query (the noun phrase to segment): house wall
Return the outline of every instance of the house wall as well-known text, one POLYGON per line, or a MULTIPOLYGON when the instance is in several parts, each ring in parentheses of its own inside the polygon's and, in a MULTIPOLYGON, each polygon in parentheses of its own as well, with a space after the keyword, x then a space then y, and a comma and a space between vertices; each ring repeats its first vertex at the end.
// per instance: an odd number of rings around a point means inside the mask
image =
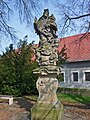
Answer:
POLYGON ((63 64, 63 68, 61 68, 61 72, 64 73, 64 82, 60 82, 60 86, 63 87, 78 88, 78 87, 81 88, 86 88, 90 89, 90 81, 85 81, 85 74, 84 76, 85 72, 90 72, 90 61, 85 61, 87 62, 83 61, 81 62, 75 62, 67 63, 63 64), (78 83, 77 81, 73 81, 73 76, 72 78, 73 72, 78 72, 78 83))

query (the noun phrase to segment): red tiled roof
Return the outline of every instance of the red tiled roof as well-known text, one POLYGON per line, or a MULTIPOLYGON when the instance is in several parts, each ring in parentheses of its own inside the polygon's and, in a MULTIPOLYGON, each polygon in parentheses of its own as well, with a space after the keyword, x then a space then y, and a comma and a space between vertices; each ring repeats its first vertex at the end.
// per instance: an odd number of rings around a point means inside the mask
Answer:
POLYGON ((64 38, 60 39, 58 50, 60 52, 64 45, 66 46, 66 51, 68 59, 66 60, 69 62, 84 61, 90 60, 90 32, 88 33, 86 33, 77 35, 64 38))

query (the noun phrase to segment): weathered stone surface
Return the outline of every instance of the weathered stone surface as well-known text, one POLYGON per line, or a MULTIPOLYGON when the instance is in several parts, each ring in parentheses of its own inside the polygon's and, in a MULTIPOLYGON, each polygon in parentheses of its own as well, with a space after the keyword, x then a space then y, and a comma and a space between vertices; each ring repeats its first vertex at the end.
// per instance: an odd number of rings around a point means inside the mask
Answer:
POLYGON ((55 76, 51 75, 52 76, 39 76, 39 77, 36 84, 37 88, 39 92, 38 102, 41 103, 53 103, 54 104, 58 101, 56 93, 58 85, 58 81, 55 76))
POLYGON ((39 103, 31 109, 32 117, 31 115, 31 120, 61 120, 62 119, 63 111, 63 105, 58 102, 54 105, 50 104, 46 104, 40 103, 42 104, 39 103))
POLYGON ((34 74, 43 75, 52 75, 57 76, 60 72, 59 67, 57 66, 39 66, 41 67, 37 68, 34 70, 33 71, 34 74))
POLYGON ((40 41, 40 45, 42 45, 47 42, 50 43, 52 42, 54 38, 57 38, 56 32, 57 30, 57 26, 55 22, 55 18, 53 14, 50 16, 49 15, 49 10, 47 9, 45 9, 42 16, 37 20, 36 16, 34 20, 34 24, 35 32, 39 35, 40 41))
POLYGON ((39 95, 37 103, 31 110, 31 120, 61 120, 63 111, 63 106, 58 100, 56 93, 58 87, 58 83, 57 76, 60 72, 59 68, 57 62, 58 64, 58 55, 57 53, 58 41, 56 33, 57 29, 57 25, 56 24, 54 15, 49 16, 49 10, 47 9, 45 9, 43 14, 37 21, 37 18, 35 18, 34 23, 35 31, 39 36, 40 39, 39 46, 38 48, 35 48, 36 58, 38 62, 40 67, 34 70, 33 73, 38 75, 38 79, 36 83, 37 89, 39 93, 39 95))
POLYGON ((44 66, 53 65, 53 66, 57 65, 58 57, 57 52, 56 48, 57 50, 58 43, 57 34, 56 36, 57 26, 55 20, 55 18, 53 14, 50 16, 49 15, 49 10, 47 9, 45 9, 43 14, 37 21, 37 18, 35 18, 34 23, 35 32, 38 34, 40 39, 39 46, 37 49, 35 49, 37 60, 39 64, 39 65, 44 66))

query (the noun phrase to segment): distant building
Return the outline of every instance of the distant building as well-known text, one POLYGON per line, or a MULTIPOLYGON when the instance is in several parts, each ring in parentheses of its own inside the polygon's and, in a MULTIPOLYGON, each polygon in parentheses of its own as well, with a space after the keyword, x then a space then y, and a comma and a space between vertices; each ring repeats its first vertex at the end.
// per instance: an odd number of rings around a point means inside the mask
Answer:
POLYGON ((61 88, 62 87, 77 88, 86 88, 90 89, 90 31, 89 33, 76 35, 74 36, 72 36, 60 39, 60 41, 58 49, 59 51, 63 48, 64 44, 66 47, 66 53, 68 57, 67 61, 64 63, 62 68, 61 69, 61 74, 63 79, 62 80, 60 83, 61 88))

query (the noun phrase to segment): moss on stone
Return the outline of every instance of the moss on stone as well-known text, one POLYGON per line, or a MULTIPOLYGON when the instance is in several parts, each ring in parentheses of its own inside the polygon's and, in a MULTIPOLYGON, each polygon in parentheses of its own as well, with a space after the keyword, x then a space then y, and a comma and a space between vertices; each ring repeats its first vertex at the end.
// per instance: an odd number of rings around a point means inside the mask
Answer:
POLYGON ((63 105, 59 103, 60 104, 55 105, 49 104, 38 104, 34 106, 31 110, 31 116, 32 114, 31 118, 33 118, 30 120, 61 120, 63 115, 63 105))

